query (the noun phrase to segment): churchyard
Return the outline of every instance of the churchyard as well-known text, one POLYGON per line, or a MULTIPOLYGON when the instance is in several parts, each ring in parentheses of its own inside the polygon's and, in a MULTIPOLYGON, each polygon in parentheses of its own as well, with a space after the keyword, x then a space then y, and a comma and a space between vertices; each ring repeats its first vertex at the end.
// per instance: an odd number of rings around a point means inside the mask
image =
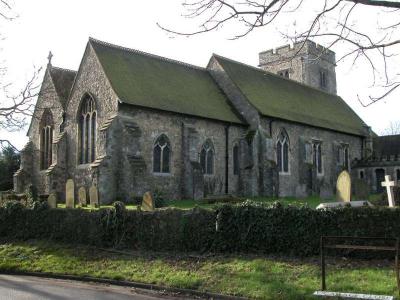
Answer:
MULTIPOLYGON (((0 270, 18 272, 39 272, 124 280, 240 296, 255 299, 316 299, 313 293, 321 290, 320 241, 321 236, 396 237, 400 235, 399 210, 393 207, 397 199, 392 190, 396 184, 387 176, 381 186, 387 187, 386 207, 375 206, 376 196, 367 195, 358 182, 352 183, 349 174, 345 172, 338 177, 336 199, 322 199, 315 197, 301 199, 287 198, 277 199, 260 197, 249 199, 230 197, 210 197, 199 201, 162 199, 162 205, 157 204, 157 195, 147 191, 138 203, 126 204, 116 202, 110 206, 101 206, 94 185, 87 191, 81 188, 76 191, 72 180, 66 183, 66 203, 59 202, 53 194, 45 201, 29 202, 29 209, 15 202, 4 203, 0 211, 0 256, 0 270)), ((330 251, 326 259, 328 291, 396 296, 398 292, 392 254, 380 253, 371 255, 363 251, 359 252, 350 250, 352 243, 344 245, 346 250, 330 251)), ((369 244, 355 246, 365 250, 376 246, 369 244)), ((35 197, 31 191, 27 197, 35 197)), ((388 247, 380 243, 378 247, 388 247)))

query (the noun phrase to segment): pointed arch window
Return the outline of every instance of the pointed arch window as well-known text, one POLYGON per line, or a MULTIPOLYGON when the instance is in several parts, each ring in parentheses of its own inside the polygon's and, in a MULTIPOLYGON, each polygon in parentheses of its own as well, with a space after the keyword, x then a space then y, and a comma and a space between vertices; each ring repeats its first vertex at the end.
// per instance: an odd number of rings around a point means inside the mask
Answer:
POLYGON ((85 164, 90 163, 94 161, 96 156, 96 147, 97 125, 97 117, 96 104, 93 98, 87 93, 83 98, 81 104, 79 112, 79 160, 80 164, 85 164))
POLYGON ((158 173, 170 173, 170 156, 171 148, 169 140, 166 135, 163 134, 158 138, 154 144, 153 151, 153 172, 158 173))
POLYGON ((282 130, 278 137, 277 144, 277 161, 278 171, 281 173, 289 173, 289 139, 287 133, 283 130, 282 130))
POLYGON ((208 139, 203 145, 200 154, 200 164, 203 170, 203 173, 206 174, 210 175, 214 173, 214 148, 212 142, 208 139))
POLYGON ((46 109, 43 114, 40 124, 40 168, 43 170, 48 169, 52 163, 52 152, 53 130, 53 119, 52 114, 50 110, 46 109))

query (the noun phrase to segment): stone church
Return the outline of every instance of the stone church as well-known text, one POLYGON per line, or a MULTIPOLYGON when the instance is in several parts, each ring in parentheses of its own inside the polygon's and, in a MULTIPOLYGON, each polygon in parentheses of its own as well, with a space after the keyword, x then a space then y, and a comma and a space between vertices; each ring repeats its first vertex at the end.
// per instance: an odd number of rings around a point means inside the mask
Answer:
POLYGON ((323 197, 333 197, 338 172, 346 169, 359 176, 367 156, 371 155, 374 133, 336 93, 335 53, 309 41, 259 53, 259 69, 218 55, 213 55, 205 68, 114 45, 90 38, 77 71, 56 68, 49 61, 28 133, 29 141, 21 152, 21 167, 14 176, 14 190, 21 193, 29 184, 36 185, 41 195, 57 194, 60 200, 65 198, 65 184, 68 179, 74 179, 75 189, 96 185, 102 205, 118 200, 130 201, 148 191, 156 191, 171 199, 199 199, 207 196, 229 194, 241 196, 291 196, 302 197, 314 194, 323 197), (297 53, 293 59, 287 58, 297 53))

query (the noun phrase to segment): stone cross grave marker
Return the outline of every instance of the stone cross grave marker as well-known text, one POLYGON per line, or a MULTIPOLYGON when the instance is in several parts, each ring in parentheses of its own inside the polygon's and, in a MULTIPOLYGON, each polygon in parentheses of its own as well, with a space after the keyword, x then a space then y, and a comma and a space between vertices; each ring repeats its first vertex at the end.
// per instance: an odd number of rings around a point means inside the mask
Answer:
POLYGON ((68 179, 66 183, 66 208, 73 208, 75 207, 74 192, 74 183, 73 179, 68 179))
POLYGON ((143 195, 143 199, 142 203, 141 208, 143 211, 154 211, 155 207, 154 201, 152 196, 151 192, 147 192, 143 195))
POLYGON ((87 203, 87 198, 86 191, 85 187, 80 187, 78 191, 78 202, 80 206, 85 207, 86 207, 87 203))
POLYGON ((388 200, 389 207, 394 207, 395 205, 395 203, 393 191, 393 187, 395 186, 395 182, 394 181, 390 181, 390 175, 385 175, 385 181, 381 183, 382 187, 386 187, 388 200))
POLYGON ((350 202, 351 198, 351 180, 350 175, 347 171, 343 170, 339 175, 337 180, 336 189, 336 197, 337 201, 342 202, 350 202))
POLYGON ((95 208, 100 206, 99 205, 98 191, 97 187, 95 185, 91 185, 91 188, 90 186, 89 191, 90 205, 95 208))
POLYGON ((57 197, 55 193, 53 193, 49 195, 48 198, 47 202, 50 208, 57 208, 57 197))

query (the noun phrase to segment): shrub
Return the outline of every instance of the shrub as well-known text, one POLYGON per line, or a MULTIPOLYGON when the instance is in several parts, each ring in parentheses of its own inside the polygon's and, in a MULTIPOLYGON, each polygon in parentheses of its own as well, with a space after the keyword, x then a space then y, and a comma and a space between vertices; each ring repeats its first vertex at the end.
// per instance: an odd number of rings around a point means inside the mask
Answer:
POLYGON ((277 253, 301 256, 318 254, 320 237, 324 235, 351 236, 400 237, 400 209, 392 209, 375 207, 351 208, 344 208, 332 210, 316 210, 305 207, 285 207, 278 202, 271 205, 256 203, 250 201, 236 206, 227 204, 221 205, 212 210, 197 208, 190 210, 168 209, 149 212, 126 210, 123 203, 115 202, 113 208, 96 210, 26 209, 18 201, 10 202, 0 210, 0 235, 7 239, 46 239, 69 243, 78 243, 103 247, 125 247, 133 249, 159 251, 174 251, 263 253, 277 253))

